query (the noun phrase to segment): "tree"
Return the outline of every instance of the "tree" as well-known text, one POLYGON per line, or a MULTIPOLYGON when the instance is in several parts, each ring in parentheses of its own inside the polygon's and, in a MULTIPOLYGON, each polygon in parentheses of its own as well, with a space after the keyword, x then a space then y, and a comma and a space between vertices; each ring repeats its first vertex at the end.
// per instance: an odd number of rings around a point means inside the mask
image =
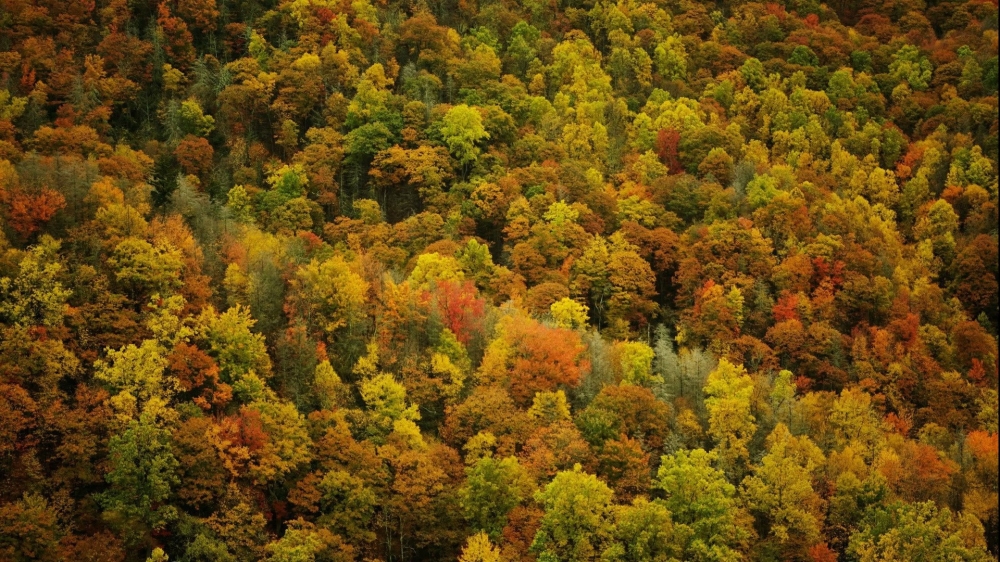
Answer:
POLYGON ((478 111, 464 104, 460 104, 450 109, 444 117, 441 128, 441 133, 450 151, 458 160, 461 164, 466 165, 475 160, 478 156, 480 151, 476 144, 491 137, 483 126, 482 117, 478 111))
POLYGON ((177 474, 179 464, 170 446, 170 431, 163 426, 162 414, 147 410, 136 419, 129 421, 122 432, 111 437, 108 446, 110 470, 104 478, 110 487, 98 497, 105 510, 105 517, 124 537, 127 544, 135 546, 148 538, 147 533, 153 530, 162 528, 178 516, 177 508, 167 503, 180 479, 177 474))
POLYGON ((469 537, 465 546, 459 559, 460 562, 500 562, 502 559, 500 551, 492 544, 487 534, 483 532, 479 532, 469 537))
POLYGON ((957 559, 983 562, 992 559, 986 549, 981 524, 972 514, 954 515, 946 508, 939 509, 933 502, 911 504, 896 502, 885 507, 875 507, 869 511, 860 529, 851 536, 848 552, 862 562, 872 562, 884 560, 917 560, 940 561, 957 559))
POLYGON ((211 169, 213 161, 214 150, 207 140, 193 135, 188 135, 180 142, 175 150, 175 155, 183 171, 188 174, 204 178, 211 169))
POLYGON ((688 55, 685 47, 679 35, 675 34, 668 37, 655 48, 655 59, 659 72, 664 79, 671 80, 683 80, 687 74, 688 55))
POLYGON ((588 307, 573 300, 567 297, 565 297, 550 304, 550 312, 558 327, 563 328, 578 329, 586 326, 588 319, 587 313, 588 307))
POLYGON ((671 437, 671 426, 673 419, 673 413, 670 406, 657 398, 649 388, 631 385, 608 385, 601 389, 584 411, 577 415, 575 422, 589 442, 599 447, 606 439, 617 439, 623 436, 642 444, 645 451, 655 453, 661 450, 671 437))
POLYGON ((177 497, 186 505, 196 510, 214 507, 220 493, 225 487, 227 474, 223 464, 210 440, 212 421, 207 417, 193 417, 183 422, 173 433, 171 449, 176 453, 178 482, 177 497))
POLYGON ((499 336, 490 344, 480 370, 484 376, 509 386, 511 395, 518 404, 528 405, 537 391, 555 391, 560 385, 575 386, 588 365, 583 356, 585 349, 577 332, 561 328, 549 328, 529 318, 512 316, 501 319, 499 336))
POLYGON ((923 90, 927 89, 931 76, 932 66, 926 57, 922 56, 918 48, 912 45, 903 45, 892 57, 892 61, 889 66, 890 73, 898 80, 904 81, 914 90, 923 90))
POLYGON ((146 340, 138 347, 131 344, 119 350, 108 350, 106 359, 95 361, 95 371, 94 378, 105 385, 114 395, 110 402, 120 417, 126 420, 133 420, 142 416, 154 415, 168 403, 180 387, 179 381, 166 373, 167 361, 162 347, 154 340, 146 340))
POLYGON ((630 322, 647 321, 644 315, 651 312, 654 306, 650 299, 655 293, 654 281, 655 277, 649 264, 639 254, 639 248, 628 242, 622 234, 616 233, 607 240, 597 235, 572 264, 570 283, 571 293, 587 299, 590 310, 594 311, 599 328, 607 326, 613 333, 627 336, 630 322))
POLYGON ((287 475, 312 460, 312 442, 308 434, 303 416, 299 413, 291 402, 272 400, 258 400, 251 404, 243 407, 247 415, 253 416, 257 420, 265 438, 261 447, 254 452, 249 464, 249 473, 257 483, 273 482, 287 475))
POLYGON ((612 491, 596 477, 586 473, 577 465, 570 471, 561 472, 542 490, 536 493, 536 501, 542 504, 545 512, 531 547, 532 551, 538 553, 541 560, 564 560, 576 562, 598 560, 610 533, 612 491))
POLYGON ((738 560, 742 558, 740 552, 752 536, 752 532, 747 524, 747 515, 737 504, 735 487, 727 481, 723 472, 713 467, 719 456, 714 452, 708 453, 701 449, 691 451, 681 450, 674 454, 662 457, 654 485, 666 494, 665 504, 673 519, 677 535, 681 542, 680 547, 686 559, 719 561, 738 560))
POLYGON ((796 439, 784 424, 779 423, 768 437, 767 453, 743 483, 742 492, 751 510, 762 515, 770 533, 790 552, 801 551, 817 542, 820 537, 822 518, 822 501, 812 488, 814 474, 824 462, 823 453, 805 436, 796 439))
POLYGON ((603 558, 634 562, 658 560, 666 560, 677 557, 679 551, 675 545, 674 530, 669 510, 659 501, 650 501, 643 497, 638 497, 629 505, 615 506, 615 526, 614 531, 615 543, 604 551, 603 558))
POLYGON ((465 483, 459 492, 460 502, 466 519, 472 527, 486 534, 493 540, 500 540, 503 528, 507 525, 509 512, 530 497, 534 490, 534 484, 528 474, 515 457, 508 457, 498 460, 490 454, 475 461, 473 465, 465 468, 466 478, 465 483))
POLYGON ((192 396, 194 403, 205 410, 224 407, 232 397, 232 387, 221 380, 219 367, 210 356, 196 347, 180 341, 176 344, 172 352, 167 356, 168 368, 179 384, 179 390, 192 396))
POLYGON ((267 545, 266 550, 269 556, 267 560, 275 562, 310 562, 316 560, 328 560, 332 562, 347 562, 354 559, 354 549, 339 536, 309 522, 300 519, 291 522, 282 538, 267 545))
POLYGON ((623 383, 644 386, 650 386, 662 383, 663 378, 653 373, 652 366, 654 355, 653 349, 643 342, 631 342, 627 341, 618 343, 615 347, 619 357, 623 383))
POLYGON ((66 206, 66 199, 60 192, 44 188, 37 193, 32 193, 19 189, 12 189, 8 191, 0 190, 0 199, 5 205, 5 214, 9 225, 24 239, 29 239, 47 223, 62 209, 66 206))
POLYGON ((753 381, 742 366, 734 365, 725 359, 721 359, 717 368, 708 375, 704 389, 706 396, 705 405, 709 415, 709 434, 715 440, 721 466, 730 474, 741 474, 749 460, 748 445, 756 429, 755 418, 751 411, 751 398, 753 391, 753 381))
POLYGON ((352 270, 349 264, 339 255, 322 262, 314 259, 297 270, 290 286, 287 309, 313 333, 331 337, 341 329, 345 329, 350 333, 358 329, 365 318, 365 295, 369 287, 368 283, 352 270))
POLYGON ((66 302, 72 293, 62 285, 58 278, 64 269, 56 254, 61 246, 53 239, 44 236, 38 245, 31 248, 24 256, 18 265, 18 275, 14 278, 4 277, 0 278, 0 317, 5 323, 21 325, 27 327, 36 325, 55 326, 61 323, 66 310, 66 302))
POLYGON ((832 406, 832 410, 829 415, 829 420, 834 430, 839 444, 849 445, 869 459, 874 457, 884 437, 884 423, 875 410, 870 395, 863 391, 851 388, 843 390, 832 406))
POLYGON ((415 421, 420 419, 420 414, 416 404, 406 405, 406 388, 387 373, 379 373, 361 382, 360 387, 360 394, 368 410, 363 421, 365 432, 372 438, 376 440, 383 440, 394 427, 395 423, 401 421, 415 421))
POLYGON ((6 559, 17 562, 33 560, 54 561, 59 559, 58 544, 62 532, 59 527, 56 514, 45 498, 39 495, 25 493, 20 500, 0 506, 0 553, 6 559))
POLYGON ((232 386, 236 395, 246 401, 258 395, 264 381, 271 376, 271 360, 268 354, 264 336, 252 330, 257 321, 252 317, 249 309, 236 305, 219 315, 211 306, 206 308, 199 317, 197 322, 200 335, 207 341, 209 352, 218 365, 222 379, 232 386))
POLYGON ((180 277, 183 264, 180 252, 168 242, 164 241, 155 245, 134 237, 128 237, 119 243, 114 249, 112 256, 108 258, 108 264, 113 268, 116 280, 126 288, 133 299, 141 302, 145 297, 155 294, 170 295, 181 285, 180 277))

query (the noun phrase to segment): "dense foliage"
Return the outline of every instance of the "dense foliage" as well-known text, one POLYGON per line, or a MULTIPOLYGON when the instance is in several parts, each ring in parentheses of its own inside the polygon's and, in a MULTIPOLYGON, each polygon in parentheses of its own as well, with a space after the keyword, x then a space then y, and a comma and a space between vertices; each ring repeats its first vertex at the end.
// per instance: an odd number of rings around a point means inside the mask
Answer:
POLYGON ((0 559, 107 561, 657 561, 996 561, 998 546, 998 44, 996 0, 780 0, 771 3, 679 0, 0 0, 0 559))

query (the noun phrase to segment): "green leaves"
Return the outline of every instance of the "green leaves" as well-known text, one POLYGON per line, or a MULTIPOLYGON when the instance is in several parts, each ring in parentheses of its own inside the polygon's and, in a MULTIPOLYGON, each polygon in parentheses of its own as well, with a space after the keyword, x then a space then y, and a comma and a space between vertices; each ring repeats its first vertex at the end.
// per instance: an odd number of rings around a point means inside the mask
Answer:
POLYGON ((177 470, 179 465, 170 448, 170 429, 164 428, 154 414, 145 412, 139 418, 129 422, 123 432, 112 437, 108 445, 109 471, 105 478, 110 488, 98 497, 105 510, 105 518, 123 534, 128 542, 135 543, 142 539, 145 532, 162 527, 178 516, 176 508, 166 503, 179 481, 177 470))
POLYGON ((933 502, 908 504, 901 501, 886 507, 876 507, 869 512, 860 530, 851 536, 848 552, 861 562, 880 562, 918 560, 937 562, 960 560, 968 562, 984 562, 993 559, 986 549, 982 526, 972 514, 954 515, 946 508, 938 509, 933 502))
POLYGON ((652 371, 652 362, 655 354, 652 348, 647 344, 641 341, 631 342, 626 341, 616 344, 615 348, 619 356, 623 383, 646 386, 663 383, 663 378, 658 375, 654 375, 652 371))
POLYGON ((921 91, 927 89, 930 80, 933 67, 926 57, 922 56, 918 48, 908 44, 902 46, 892 57, 892 61, 889 66, 890 73, 898 80, 904 81, 914 90, 921 91))
POLYGON ((701 449, 695 449, 690 451, 684 450, 662 457, 654 485, 666 494, 665 506, 669 509, 677 529, 676 533, 685 559, 702 560, 732 560, 740 558, 737 552, 751 536, 745 513, 739 508, 736 499, 736 488, 727 481, 724 472, 713 467, 720 457, 714 452, 709 453, 701 449))
POLYGON ((450 109, 445 116, 441 128, 441 134, 451 153, 461 164, 465 165, 474 162, 481 152, 477 143, 490 137, 489 133, 484 129, 482 118, 479 112, 465 104, 461 104, 450 109))
POLYGON ((544 489, 536 494, 536 500, 544 507, 545 513, 531 547, 532 551, 538 553, 540 560, 578 562, 597 559, 604 542, 609 538, 612 490, 594 475, 583 472, 580 466, 576 465, 573 470, 560 472, 544 489))
POLYGON ((486 456, 477 460, 474 465, 466 468, 466 481, 459 493, 460 502, 466 519, 473 528, 484 532, 495 541, 501 539, 501 531, 507 523, 507 517, 511 510, 530 498, 535 486, 527 472, 515 457, 497 459, 492 456, 486 456))

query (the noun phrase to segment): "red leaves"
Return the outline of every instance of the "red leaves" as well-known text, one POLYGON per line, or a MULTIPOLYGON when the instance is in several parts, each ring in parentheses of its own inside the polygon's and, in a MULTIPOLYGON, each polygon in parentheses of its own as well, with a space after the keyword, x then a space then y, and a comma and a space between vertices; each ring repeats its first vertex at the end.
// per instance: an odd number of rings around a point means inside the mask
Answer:
POLYGON ((237 446, 245 446, 249 451, 254 452, 263 449, 270 439, 262 424, 260 413, 253 409, 245 406, 240 409, 239 414, 231 419, 237 423, 223 425, 224 438, 230 441, 237 446))
POLYGON ((825 257, 819 256, 813 259, 814 277, 818 285, 828 280, 834 286, 840 286, 843 282, 843 277, 846 265, 843 261, 836 260, 831 264, 825 257))
POLYGON ((438 281, 433 296, 433 300, 446 325, 463 345, 468 345, 472 335, 480 331, 485 307, 485 300, 479 297, 478 292, 473 282, 467 280, 462 282, 454 281, 438 281))
POLYGON ((778 301, 772 308, 772 313, 777 324, 787 320, 800 320, 797 310, 798 304, 798 295, 786 293, 780 297, 778 301))

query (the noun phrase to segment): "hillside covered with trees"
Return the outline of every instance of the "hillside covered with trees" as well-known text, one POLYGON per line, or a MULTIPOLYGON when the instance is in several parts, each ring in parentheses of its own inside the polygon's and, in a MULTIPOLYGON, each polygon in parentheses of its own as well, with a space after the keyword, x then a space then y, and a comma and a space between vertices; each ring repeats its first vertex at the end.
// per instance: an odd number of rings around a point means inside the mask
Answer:
POLYGON ((773 2, 656 0, 0 0, 0 561, 345 562, 992 561, 998 554, 998 25, 996 0, 777 0, 773 2))

